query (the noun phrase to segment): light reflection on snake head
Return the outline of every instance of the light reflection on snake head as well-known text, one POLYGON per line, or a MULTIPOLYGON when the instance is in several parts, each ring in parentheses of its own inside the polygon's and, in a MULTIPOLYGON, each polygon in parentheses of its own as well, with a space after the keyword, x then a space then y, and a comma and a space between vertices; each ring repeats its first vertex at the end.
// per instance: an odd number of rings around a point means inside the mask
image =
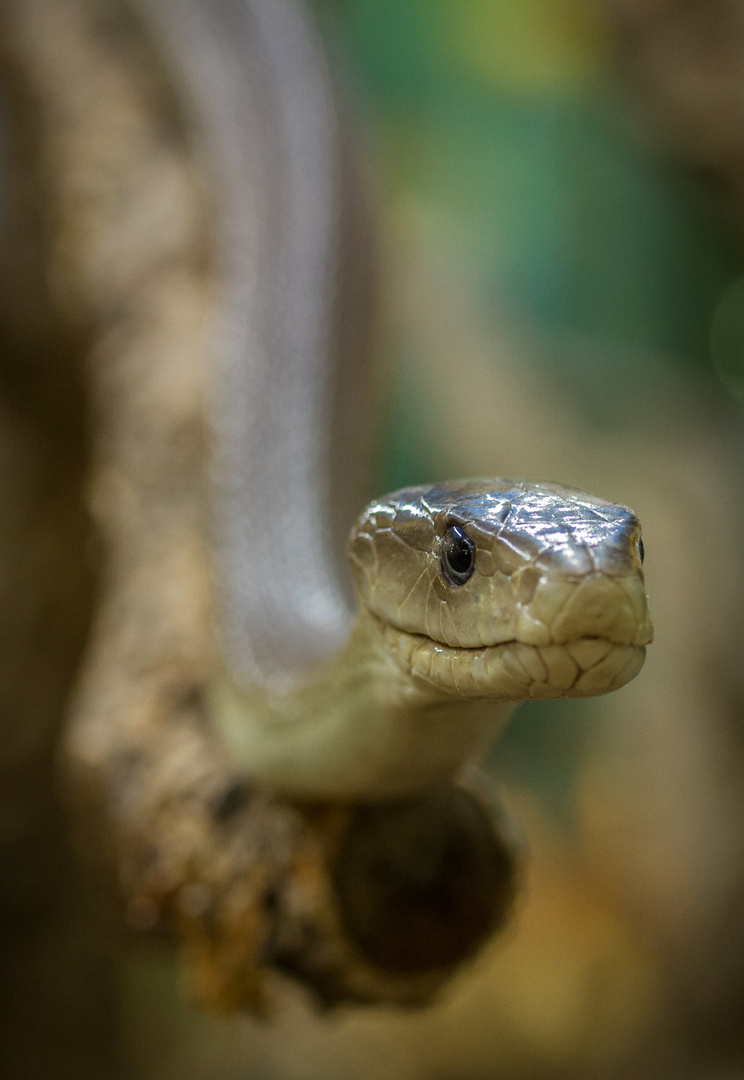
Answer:
MULTIPOLYGON (((559 485, 496 479, 477 479, 434 486, 406 488, 369 505, 351 533, 349 553, 357 588, 364 605, 386 624, 410 635, 420 635, 440 651, 487 650, 508 643, 533 648, 566 647, 583 640, 606 642, 639 652, 632 678, 642 663, 643 647, 653 638, 643 578, 640 524, 631 510, 559 485), (474 545, 472 567, 466 574, 448 573, 447 556, 448 535, 463 535, 474 545)), ((577 678, 560 693, 575 694, 577 678)), ((533 685, 529 696, 557 696, 552 692, 536 692, 533 685)), ((585 691, 597 694, 610 686, 585 691)), ((463 567, 466 553, 458 552, 463 567)))

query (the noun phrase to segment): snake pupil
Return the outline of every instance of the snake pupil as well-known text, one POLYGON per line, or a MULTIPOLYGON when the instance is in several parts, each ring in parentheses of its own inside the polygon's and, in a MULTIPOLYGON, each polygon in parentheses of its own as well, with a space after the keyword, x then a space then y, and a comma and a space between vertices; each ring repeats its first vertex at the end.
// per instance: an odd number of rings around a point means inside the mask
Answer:
POLYGON ((641 564, 645 563, 644 562, 645 554, 645 549, 644 544, 642 539, 639 539, 639 555, 641 564))
POLYGON ((462 585, 469 579, 474 570, 475 546, 465 532, 459 526, 453 525, 445 533, 442 549, 441 567, 444 579, 453 585, 462 585))

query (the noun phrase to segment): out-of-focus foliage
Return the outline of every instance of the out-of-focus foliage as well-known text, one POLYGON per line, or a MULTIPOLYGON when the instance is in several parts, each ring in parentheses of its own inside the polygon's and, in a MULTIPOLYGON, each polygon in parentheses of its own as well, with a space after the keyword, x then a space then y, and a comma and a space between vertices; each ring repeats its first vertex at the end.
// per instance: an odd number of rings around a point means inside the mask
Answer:
POLYGON ((553 377, 566 381, 606 416, 614 409, 635 408, 649 381, 644 373, 650 352, 707 372, 711 367, 711 328, 718 304, 741 268, 740 257, 694 180, 664 160, 645 132, 636 129, 612 74, 603 5, 586 0, 338 0, 332 6, 331 31, 341 43, 368 107, 381 152, 383 197, 393 211, 461 266, 484 309, 546 334, 563 348, 549 359, 553 377))

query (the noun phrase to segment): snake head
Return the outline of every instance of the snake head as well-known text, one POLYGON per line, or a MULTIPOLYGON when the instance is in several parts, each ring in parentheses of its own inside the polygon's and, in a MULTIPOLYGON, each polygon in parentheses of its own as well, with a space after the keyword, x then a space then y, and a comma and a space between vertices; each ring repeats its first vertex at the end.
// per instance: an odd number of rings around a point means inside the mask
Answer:
POLYGON ((643 547, 639 520, 629 509, 559 485, 499 479, 479 479, 403 489, 369 505, 352 530, 349 545, 350 561, 360 603, 397 635, 398 653, 416 678, 459 696, 517 699, 593 695, 617 688, 638 674, 653 634, 642 571, 643 547))

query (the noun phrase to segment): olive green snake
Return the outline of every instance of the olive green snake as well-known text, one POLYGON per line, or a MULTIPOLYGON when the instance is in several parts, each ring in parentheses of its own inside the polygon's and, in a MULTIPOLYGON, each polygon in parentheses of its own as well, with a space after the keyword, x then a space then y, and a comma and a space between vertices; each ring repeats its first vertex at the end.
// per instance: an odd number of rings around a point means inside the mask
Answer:
POLYGON ((199 119, 193 132, 215 187, 215 247, 219 281, 219 311, 214 330, 213 438, 213 535, 221 601, 220 637, 225 671, 212 694, 225 735, 249 773, 289 793, 307 796, 383 798, 403 795, 454 776, 483 750, 518 700, 593 695, 616 689, 639 673, 652 632, 643 578, 640 525, 630 510, 558 485, 486 478, 406 489, 371 503, 352 526, 348 549, 357 606, 354 616, 338 540, 348 526, 355 422, 363 395, 353 366, 359 344, 338 361, 339 294, 348 271, 339 203, 344 200, 344 140, 321 47, 306 12, 292 0, 139 0, 138 8, 171 59, 173 78, 188 88, 199 119))

